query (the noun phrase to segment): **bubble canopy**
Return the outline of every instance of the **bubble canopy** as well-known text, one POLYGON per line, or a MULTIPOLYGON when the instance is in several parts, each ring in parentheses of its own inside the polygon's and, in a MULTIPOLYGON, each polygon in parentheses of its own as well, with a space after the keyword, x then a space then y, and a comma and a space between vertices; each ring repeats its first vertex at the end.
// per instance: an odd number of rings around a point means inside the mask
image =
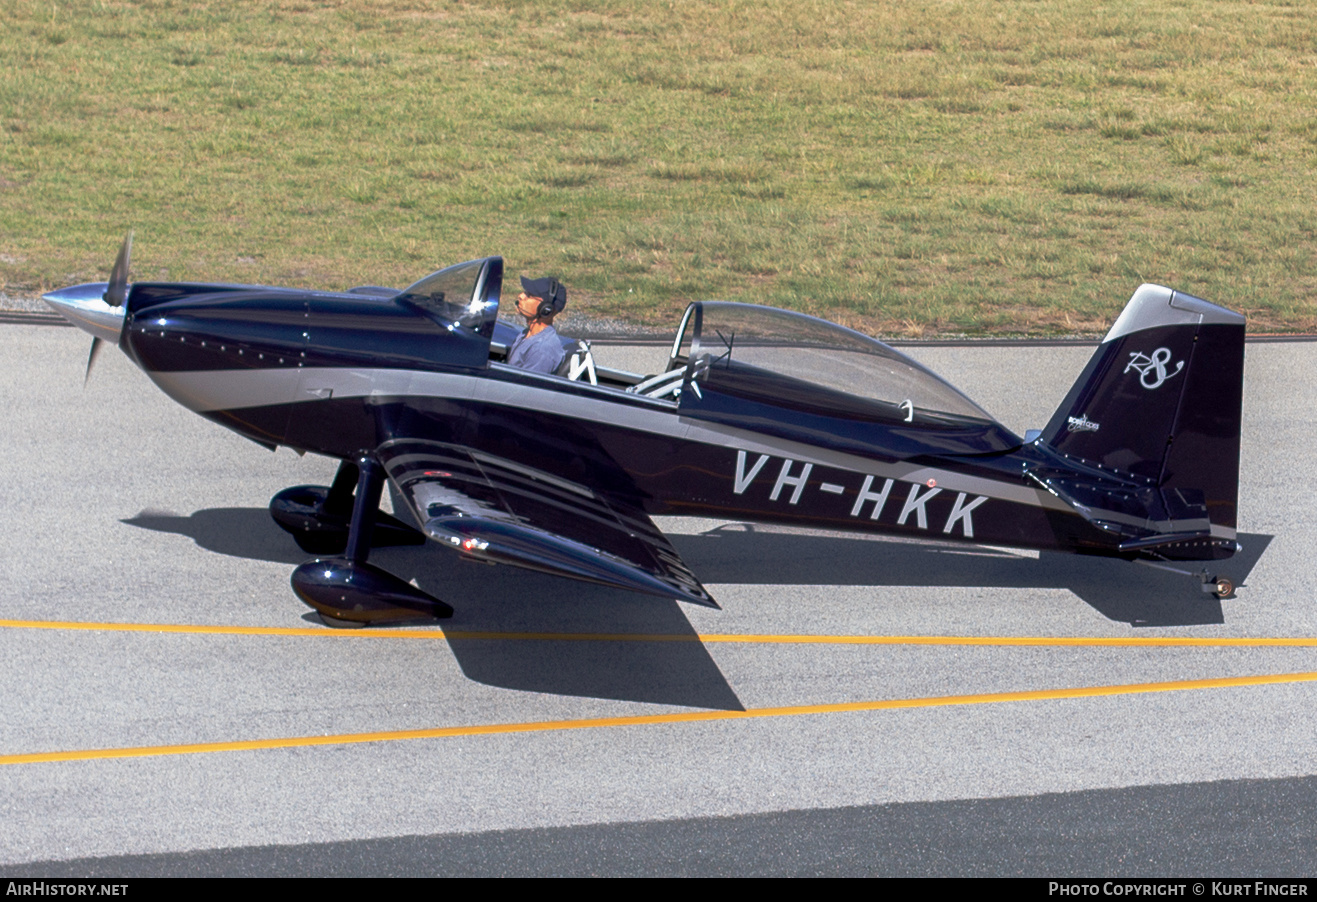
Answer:
POLYGON ((689 307, 673 346, 673 359, 686 358, 692 383, 723 393, 828 416, 957 427, 994 423, 993 418, 959 390, 916 361, 885 344, 860 333, 817 318, 790 311, 729 302, 697 302, 689 307))

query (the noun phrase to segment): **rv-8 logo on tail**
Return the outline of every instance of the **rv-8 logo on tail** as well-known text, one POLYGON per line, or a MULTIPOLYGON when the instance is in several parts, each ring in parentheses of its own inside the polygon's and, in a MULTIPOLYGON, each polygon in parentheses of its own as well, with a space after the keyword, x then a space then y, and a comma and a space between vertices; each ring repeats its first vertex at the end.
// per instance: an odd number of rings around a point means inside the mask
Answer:
POLYGON ((1168 379, 1178 374, 1184 366, 1184 361, 1177 362, 1173 371, 1168 372, 1167 367, 1173 353, 1169 349, 1162 347, 1155 350, 1150 356, 1139 351, 1131 352, 1131 359, 1123 372, 1128 374, 1132 369, 1140 373, 1140 384, 1146 389, 1152 390, 1158 388, 1168 379))

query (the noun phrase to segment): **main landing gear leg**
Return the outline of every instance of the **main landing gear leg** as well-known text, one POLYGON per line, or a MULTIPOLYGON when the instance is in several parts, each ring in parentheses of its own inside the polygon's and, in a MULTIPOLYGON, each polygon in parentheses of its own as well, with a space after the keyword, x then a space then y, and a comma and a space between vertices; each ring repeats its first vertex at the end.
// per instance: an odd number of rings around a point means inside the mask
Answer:
POLYGON ((313 560, 298 566, 291 578, 293 589, 300 599, 318 612, 330 626, 357 627, 411 620, 423 615, 438 618, 450 617, 454 611, 450 606, 395 576, 367 563, 384 477, 382 466, 367 454, 356 461, 357 478, 355 502, 352 508, 343 557, 313 560))
MULTIPOLYGON (((352 461, 342 461, 331 487, 308 485, 291 487, 280 492, 271 499, 270 510, 272 517, 279 526, 291 534, 303 550, 316 555, 342 554, 348 541, 351 517, 354 510, 354 489, 360 480, 359 465, 352 461)), ((417 530, 376 508, 371 542, 374 547, 425 544, 425 536, 417 530)))
POLYGON ((1199 571, 1193 571, 1157 562, 1139 559, 1135 562, 1154 568, 1199 579, 1202 592, 1212 595, 1220 600, 1230 597, 1234 590, 1234 584, 1229 578, 1221 577, 1211 573, 1206 567, 1199 571))

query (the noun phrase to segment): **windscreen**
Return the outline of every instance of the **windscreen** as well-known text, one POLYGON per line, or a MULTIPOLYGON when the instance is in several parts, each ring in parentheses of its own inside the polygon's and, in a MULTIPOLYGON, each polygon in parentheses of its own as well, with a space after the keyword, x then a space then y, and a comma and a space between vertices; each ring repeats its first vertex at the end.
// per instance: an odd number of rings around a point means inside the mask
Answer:
POLYGON ((502 273, 502 260, 497 256, 457 264, 433 273, 404 290, 397 300, 421 308, 433 316, 449 324, 460 324, 487 338, 491 338, 497 314, 502 273))

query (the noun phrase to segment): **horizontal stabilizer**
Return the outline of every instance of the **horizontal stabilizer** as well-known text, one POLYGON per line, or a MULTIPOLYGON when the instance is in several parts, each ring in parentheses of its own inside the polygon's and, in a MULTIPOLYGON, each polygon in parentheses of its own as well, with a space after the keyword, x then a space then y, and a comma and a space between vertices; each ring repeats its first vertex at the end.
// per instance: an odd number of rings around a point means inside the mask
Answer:
POLYGON ((1144 552, 1168 550, 1178 547, 1198 546, 1205 542, 1210 542, 1211 538, 1210 530, 1203 530, 1195 532, 1187 532, 1148 536, 1143 538, 1130 540, 1120 543, 1119 550, 1126 552, 1144 552))
POLYGON ((376 452, 390 478, 410 504, 427 535, 475 559, 506 564, 643 593, 717 606, 663 535, 639 506, 553 475, 461 446, 402 438, 385 443, 376 452))
POLYGON ((1185 489, 1160 489, 1115 481, 1088 480, 1069 472, 1036 468, 1025 473, 1028 479, 1067 503, 1090 522, 1106 531, 1115 533, 1135 542, 1174 535, 1185 536, 1211 537, 1211 528, 1203 493, 1185 489))

